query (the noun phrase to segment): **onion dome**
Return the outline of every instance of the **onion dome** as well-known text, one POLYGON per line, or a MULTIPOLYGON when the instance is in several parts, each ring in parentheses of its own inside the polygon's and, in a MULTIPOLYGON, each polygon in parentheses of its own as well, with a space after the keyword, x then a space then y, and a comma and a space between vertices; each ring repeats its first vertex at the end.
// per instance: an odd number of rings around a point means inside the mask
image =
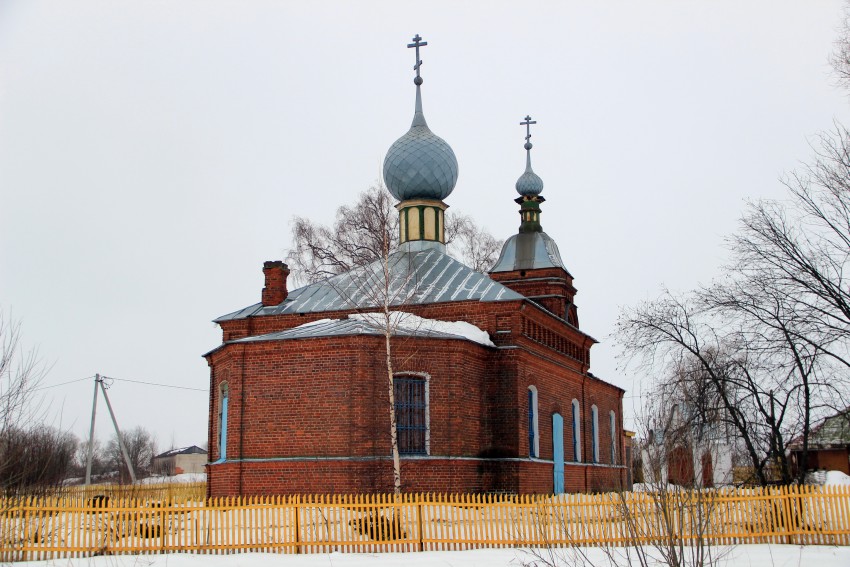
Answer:
POLYGON ((383 170, 384 181, 391 194, 400 201, 416 199, 443 200, 454 190, 458 176, 458 164, 454 153, 449 144, 429 129, 422 110, 421 85, 423 81, 418 72, 422 62, 419 60, 418 47, 428 44, 417 35, 408 47, 416 47, 417 64, 414 68, 418 74, 414 80, 416 87, 415 114, 409 131, 393 143, 389 149, 384 161, 383 170))
MULTIPOLYGON (((518 193, 524 196, 530 196, 539 195, 542 191, 544 185, 542 179, 532 170, 530 157, 530 150, 527 157, 527 163, 525 172, 518 178, 515 186, 518 193)), ((525 148, 529 151, 533 145, 530 143, 526 143, 525 148)))
POLYGON ((530 116, 526 116, 525 121, 520 125, 526 125, 527 129, 526 144, 525 142, 524 147, 527 152, 527 159, 526 168, 524 172, 518 179, 515 186, 518 193, 523 196, 535 196, 541 193, 544 185, 542 180, 532 169, 530 156, 530 152, 533 146, 530 140, 530 124, 536 124, 536 121, 532 121, 530 116))

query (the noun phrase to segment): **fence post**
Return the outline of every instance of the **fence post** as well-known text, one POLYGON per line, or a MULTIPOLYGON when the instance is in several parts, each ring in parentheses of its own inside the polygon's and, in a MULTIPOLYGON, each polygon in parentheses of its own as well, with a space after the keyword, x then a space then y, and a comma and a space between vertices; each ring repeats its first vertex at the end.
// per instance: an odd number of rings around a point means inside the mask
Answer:
POLYGON ((783 539, 785 544, 793 544, 793 528, 791 519, 790 502, 790 493, 787 486, 779 486, 775 497, 778 498, 781 504, 780 509, 781 516, 778 519, 780 526, 784 530, 785 534, 783 539))
POLYGON ((163 553, 166 548, 165 537, 166 539, 165 530, 165 511, 161 502, 160 505, 160 523, 160 548, 163 553))
POLYGON ((299 508, 300 496, 296 494, 295 499, 295 544, 296 555, 301 553, 300 539, 300 527, 299 508))
MULTIPOLYGON (((31 508, 35 504, 34 497, 29 497, 29 506, 25 508, 26 511, 24 515, 24 529, 25 536, 22 542, 23 551, 21 556, 23 561, 27 561, 34 558, 29 556, 28 555, 28 542, 32 539, 31 528, 31 520, 30 516, 31 508)), ((26 506, 28 500, 24 500, 25 506, 26 506)))
POLYGON ((424 535, 422 511, 422 496, 420 493, 416 498, 417 509, 418 527, 418 531, 419 551, 422 552, 424 551, 424 544, 423 539, 424 535))

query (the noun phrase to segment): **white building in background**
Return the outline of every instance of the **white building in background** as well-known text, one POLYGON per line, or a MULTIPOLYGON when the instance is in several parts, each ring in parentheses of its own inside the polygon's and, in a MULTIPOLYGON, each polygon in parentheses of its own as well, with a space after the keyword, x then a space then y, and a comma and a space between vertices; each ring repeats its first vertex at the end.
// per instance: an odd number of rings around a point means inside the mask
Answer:
POLYGON ((687 419, 681 404, 674 404, 671 409, 662 426, 648 431, 647 437, 641 445, 640 453, 644 483, 670 483, 683 486, 708 487, 719 487, 731 485, 733 481, 733 442, 722 423, 708 424, 695 422, 687 419))
POLYGON ((186 473, 204 473, 207 460, 207 451, 195 445, 187 447, 172 449, 152 458, 151 465, 152 470, 158 474, 171 475, 186 473))

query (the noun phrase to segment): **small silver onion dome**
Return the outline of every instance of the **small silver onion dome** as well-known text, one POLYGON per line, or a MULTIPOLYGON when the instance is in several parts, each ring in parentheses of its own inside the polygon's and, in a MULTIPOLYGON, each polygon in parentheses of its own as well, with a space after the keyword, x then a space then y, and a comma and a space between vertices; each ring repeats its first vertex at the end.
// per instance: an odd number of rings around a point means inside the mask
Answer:
POLYGON ((543 182, 541 178, 532 171, 527 171, 516 181, 516 189, 520 195, 528 195, 526 196, 538 195, 542 192, 543 186, 543 182))
POLYGON ((391 145, 385 158, 383 168, 384 181, 391 194, 398 200, 421 199, 443 200, 454 190, 458 176, 458 163, 455 155, 449 144, 431 131, 426 123, 422 109, 420 83, 416 84, 416 105, 414 117, 410 130, 391 145))
MULTIPOLYGON (((525 171, 518 179, 515 186, 518 193, 525 196, 534 196, 538 195, 542 192, 544 185, 542 179, 532 170, 530 160, 530 152, 527 158, 527 166, 525 171)), ((530 143, 526 144, 528 150, 532 145, 530 143)))

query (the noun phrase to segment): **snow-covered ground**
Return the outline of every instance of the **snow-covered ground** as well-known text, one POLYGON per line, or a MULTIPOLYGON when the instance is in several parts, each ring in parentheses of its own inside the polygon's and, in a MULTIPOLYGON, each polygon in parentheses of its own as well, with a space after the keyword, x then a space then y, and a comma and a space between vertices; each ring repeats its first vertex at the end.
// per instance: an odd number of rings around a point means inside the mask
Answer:
MULTIPOLYGON (((533 564, 538 559, 533 552, 520 549, 482 549, 480 550, 413 553, 351 554, 338 553, 306 555, 286 555, 259 553, 244 553, 218 556, 206 555, 172 554, 140 556, 134 555, 28 562, 26 566, 75 567, 256 567, 275 566, 298 567, 394 567, 400 565, 407 567, 432 566, 469 567, 516 567, 533 564)), ((850 567, 850 547, 765 545, 743 545, 730 548, 714 548, 724 556, 716 564, 721 567, 798 567, 802 565, 822 567, 850 567)), ((601 549, 587 549, 587 567, 602 567, 611 565, 601 549)), ((563 561, 557 564, 565 567, 583 564, 563 561)), ((567 550, 557 549, 555 553, 565 554, 567 550)), ((617 565, 626 565, 625 559, 617 565)))
POLYGON ((806 475, 806 483, 810 484, 830 486, 843 486, 850 485, 850 476, 840 471, 830 470, 832 471, 821 471, 811 472, 806 475))
POLYGON ((206 481, 206 473, 183 473, 171 476, 154 476, 143 479, 138 484, 164 484, 197 483, 206 481))
MULTIPOLYGON (((146 485, 153 484, 168 484, 195 483, 206 482, 206 473, 183 473, 178 475, 168 476, 152 476, 139 480, 138 484, 146 485)), ((81 486, 84 481, 84 477, 72 477, 63 481, 64 485, 71 487, 81 486)), ((99 486, 108 487, 117 486, 115 475, 110 478, 93 483, 92 486, 99 486)), ((126 487, 131 485, 122 485, 126 487)))

